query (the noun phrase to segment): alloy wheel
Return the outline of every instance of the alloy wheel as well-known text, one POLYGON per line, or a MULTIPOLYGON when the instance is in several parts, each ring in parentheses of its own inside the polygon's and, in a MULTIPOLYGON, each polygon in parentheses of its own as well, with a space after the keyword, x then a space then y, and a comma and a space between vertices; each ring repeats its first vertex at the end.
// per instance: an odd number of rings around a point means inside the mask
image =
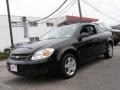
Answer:
POLYGON ((68 74, 70 76, 74 74, 76 70, 76 60, 72 57, 68 57, 65 61, 65 68, 66 74, 68 74))

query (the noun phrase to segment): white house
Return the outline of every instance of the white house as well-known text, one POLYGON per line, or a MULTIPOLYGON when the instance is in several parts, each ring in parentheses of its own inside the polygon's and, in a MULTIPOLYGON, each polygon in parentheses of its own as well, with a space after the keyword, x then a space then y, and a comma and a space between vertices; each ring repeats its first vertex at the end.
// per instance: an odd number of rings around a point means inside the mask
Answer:
MULTIPOLYGON (((13 35, 13 39, 14 43, 21 42, 25 42, 29 41, 29 37, 36 37, 40 37, 45 33, 47 32, 52 28, 54 27, 49 27, 45 24, 47 23, 41 23, 43 24, 38 24, 38 26, 34 27, 30 27, 28 24, 28 34, 29 36, 28 38, 24 38, 24 28, 22 27, 12 27, 13 35)), ((6 47, 10 46, 11 45, 10 40, 10 36, 8 24, 8 17, 5 15, 0 15, 0 50, 2 50, 6 47)), ((21 22, 21 18, 23 17, 16 16, 12 16, 11 18, 12 22, 21 22)), ((32 21, 33 20, 38 20, 41 18, 31 17, 27 17, 27 19, 32 21)))

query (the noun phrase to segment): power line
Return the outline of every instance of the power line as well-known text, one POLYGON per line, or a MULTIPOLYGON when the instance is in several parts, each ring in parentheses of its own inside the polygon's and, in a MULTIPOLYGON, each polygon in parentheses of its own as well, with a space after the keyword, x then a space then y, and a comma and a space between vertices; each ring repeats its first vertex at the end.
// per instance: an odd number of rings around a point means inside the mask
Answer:
POLYGON ((54 17, 55 19, 56 18, 62 15, 66 12, 71 8, 72 8, 72 7, 76 2, 76 0, 73 0, 65 7, 58 13, 53 17, 48 19, 48 20, 38 23, 39 24, 46 23, 48 21, 52 21, 54 17), (56 16, 57 17, 55 17, 55 16, 56 16))
POLYGON ((38 22, 39 21, 41 21, 48 18, 54 14, 60 9, 64 6, 63 5, 68 1, 66 0, 57 8, 57 9, 47 16, 39 20, 34 20, 38 22))
POLYGON ((58 17, 62 15, 66 12, 71 8, 72 8, 72 7, 76 2, 76 0, 72 0, 68 5, 59 12, 56 16, 58 17), (66 9, 66 10, 65 11, 65 9, 66 9))
MULTIPOLYGON (((102 9, 105 11, 105 9, 108 11, 108 13, 112 13, 113 14, 114 13, 114 16, 115 16, 115 10, 118 11, 116 12, 117 15, 120 15, 120 13, 119 13, 120 9, 112 2, 112 0, 101 0, 99 1, 97 0, 97 3, 102 3, 103 6, 104 6, 104 8, 102 8, 102 6, 101 6, 101 11, 102 9), (107 9, 106 9, 106 6, 107 6, 107 9), (104 4, 103 3, 104 3, 104 4)), ((96 3, 94 3, 96 0, 92 0, 91 2, 92 2, 93 4, 96 4, 96 3)))
POLYGON ((111 6, 118 10, 119 12, 120 10, 120 8, 118 7, 116 7, 118 6, 111 1, 112 0, 107 0, 111 6))
POLYGON ((98 12, 105 16, 106 16, 111 19, 115 21, 120 22, 119 20, 112 17, 102 11, 90 4, 84 0, 82 0, 83 2, 98 12))

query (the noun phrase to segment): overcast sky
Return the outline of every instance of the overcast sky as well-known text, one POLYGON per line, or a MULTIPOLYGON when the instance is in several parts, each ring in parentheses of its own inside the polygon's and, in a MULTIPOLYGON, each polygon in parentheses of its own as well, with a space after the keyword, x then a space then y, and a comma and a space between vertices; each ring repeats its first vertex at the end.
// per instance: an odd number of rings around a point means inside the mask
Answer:
MULTIPOLYGON (((40 17, 44 17, 48 15, 52 12, 59 6, 61 5, 59 4, 62 4, 64 0, 9 0, 10 5, 11 15, 20 16, 29 16, 40 17)), ((120 24, 120 0, 85 0, 87 3, 95 7, 101 11, 102 11, 102 14, 100 13, 94 9, 90 7, 81 0, 81 4, 83 16, 86 17, 90 17, 97 18, 102 22, 104 22, 112 25, 113 24, 120 24), (103 15, 104 12, 105 15, 103 15), (107 15, 109 16, 106 16, 107 15)), ((64 11, 62 15, 59 16, 69 15, 79 16, 77 15, 79 15, 77 5, 77 3, 75 3, 70 9, 68 6, 68 10, 64 11)), ((6 15, 7 13, 6 7, 6 3, 5 1, 7 0, 0 0, 0 15, 6 15)), ((71 2, 73 0, 68 0, 68 1, 63 8, 71 2)), ((52 16, 55 17, 55 16, 56 15, 52 16)))

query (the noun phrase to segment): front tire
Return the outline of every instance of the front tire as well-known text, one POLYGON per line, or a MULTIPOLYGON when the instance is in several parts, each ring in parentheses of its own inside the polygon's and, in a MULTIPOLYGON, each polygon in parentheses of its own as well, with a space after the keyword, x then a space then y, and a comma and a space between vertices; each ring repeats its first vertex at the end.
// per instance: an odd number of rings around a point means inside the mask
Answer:
POLYGON ((113 57, 113 45, 110 43, 109 42, 106 46, 106 51, 104 55, 106 59, 107 58, 108 59, 113 57))
POLYGON ((76 73, 77 67, 77 62, 76 57, 72 54, 67 54, 63 56, 61 64, 61 69, 62 77, 66 79, 73 77, 76 73))

